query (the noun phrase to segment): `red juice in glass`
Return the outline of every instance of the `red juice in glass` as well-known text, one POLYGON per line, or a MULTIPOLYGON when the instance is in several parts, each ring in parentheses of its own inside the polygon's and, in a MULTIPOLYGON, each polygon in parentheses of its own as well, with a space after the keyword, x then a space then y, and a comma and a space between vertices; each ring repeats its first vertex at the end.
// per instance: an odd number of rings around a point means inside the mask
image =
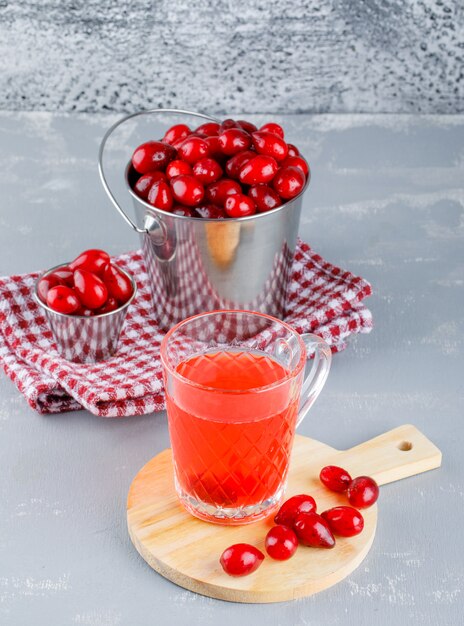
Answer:
POLYGON ((294 433, 298 407, 298 396, 288 396, 288 386, 260 394, 252 390, 272 385, 288 376, 288 371, 268 355, 255 352, 223 351, 194 356, 177 365, 177 373, 188 380, 208 388, 208 390, 184 389, 175 397, 167 396, 171 440, 176 466, 176 476, 180 490, 215 508, 258 506, 276 494, 285 482, 294 433), (226 393, 237 389, 241 390, 240 394, 226 393))
POLYGON ((254 521, 270 514, 279 504, 285 490, 295 429, 324 384, 330 361, 330 350, 323 340, 310 334, 303 338, 285 323, 264 314, 242 311, 217 311, 192 317, 174 327, 163 339, 161 353, 164 370, 166 402, 172 451, 175 488, 180 501, 189 512, 204 520, 225 524, 241 524, 254 521), (316 354, 310 376, 305 383, 304 393, 300 399, 306 359, 305 343, 314 349, 316 354))

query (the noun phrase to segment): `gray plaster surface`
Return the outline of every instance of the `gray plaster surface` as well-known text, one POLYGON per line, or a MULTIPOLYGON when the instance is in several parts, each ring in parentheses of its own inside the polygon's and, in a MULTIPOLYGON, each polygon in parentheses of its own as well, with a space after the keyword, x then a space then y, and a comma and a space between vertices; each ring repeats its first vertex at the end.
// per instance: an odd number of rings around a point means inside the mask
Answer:
MULTIPOLYGON (((301 233, 327 260, 365 276, 375 287, 370 303, 376 326, 371 334, 356 337, 346 351, 335 356, 326 387, 299 432, 344 449, 402 424, 413 423, 443 450, 443 468, 381 488, 377 536, 368 557, 347 579, 331 589, 307 599, 274 605, 238 605, 205 598, 177 587, 151 570, 133 549, 126 530, 125 499, 132 478, 144 463, 168 445, 166 419, 163 413, 119 420, 101 420, 84 411, 43 417, 33 412, 8 378, 0 376, 0 624, 4 626, 110 626, 266 624, 270 626, 382 625, 458 626, 463 623, 464 592, 463 473, 464 149, 464 116, 321 116, 278 117, 312 164, 313 180, 305 199, 301 233)), ((100 246, 115 254, 138 246, 137 239, 109 205, 97 178, 96 157, 99 140, 114 116, 0 113, 0 274, 15 273, 51 266, 89 247, 100 246)))
POLYGON ((354 112, 459 113, 464 111, 464 80, 463 67, 464 9, 462 0, 247 0, 134 0, 124 3, 111 0, 0 0, 0 109, 67 111, 130 111, 158 106, 184 108, 212 113, 257 112, 354 112))

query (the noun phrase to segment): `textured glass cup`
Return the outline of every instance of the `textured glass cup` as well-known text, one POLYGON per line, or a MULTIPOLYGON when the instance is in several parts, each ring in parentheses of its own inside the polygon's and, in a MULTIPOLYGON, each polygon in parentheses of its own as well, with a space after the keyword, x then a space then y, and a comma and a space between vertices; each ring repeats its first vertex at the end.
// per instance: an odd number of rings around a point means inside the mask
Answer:
POLYGON ((164 338, 161 347, 161 357, 164 368, 167 410, 174 465, 175 488, 182 504, 192 514, 207 521, 225 524, 245 524, 269 515, 278 505, 285 491, 291 451, 296 427, 304 417, 324 385, 330 367, 331 353, 329 346, 316 335, 300 335, 288 325, 268 315, 244 311, 216 311, 188 318, 171 329, 164 338), (307 354, 315 354, 309 374, 304 378, 307 354))

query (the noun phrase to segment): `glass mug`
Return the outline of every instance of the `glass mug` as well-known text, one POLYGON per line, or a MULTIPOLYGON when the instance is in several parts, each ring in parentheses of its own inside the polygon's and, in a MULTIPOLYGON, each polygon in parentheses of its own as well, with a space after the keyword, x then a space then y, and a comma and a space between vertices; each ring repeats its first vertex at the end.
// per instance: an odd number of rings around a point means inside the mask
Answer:
POLYGON ((244 524, 266 517, 277 507, 285 491, 291 452, 295 431, 324 386, 330 368, 331 352, 328 344, 319 337, 311 334, 300 335, 287 324, 268 315, 245 311, 215 311, 190 317, 173 327, 165 336, 161 345, 161 356, 164 372, 168 421, 173 457, 175 488, 181 503, 191 514, 206 521, 224 524, 244 524), (307 355, 315 353, 310 373, 304 378, 307 355))

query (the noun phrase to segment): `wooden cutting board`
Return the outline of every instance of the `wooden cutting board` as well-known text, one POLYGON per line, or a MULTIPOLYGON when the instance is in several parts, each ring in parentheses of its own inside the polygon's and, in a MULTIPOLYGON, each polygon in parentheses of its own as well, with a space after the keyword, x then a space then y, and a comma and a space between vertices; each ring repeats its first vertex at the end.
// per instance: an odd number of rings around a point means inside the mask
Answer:
MULTIPOLYGON (((230 577, 224 573, 219 563, 219 558, 224 549, 235 543, 251 543, 264 552, 264 537, 273 524, 272 517, 249 525, 228 527, 204 522, 193 517, 179 504, 174 490, 171 449, 167 449, 147 463, 134 478, 128 494, 127 515, 129 533, 134 546, 146 562, 164 577, 185 588, 207 596, 230 601, 264 603, 283 601, 307 596, 332 586, 347 576, 362 562, 374 540, 378 510, 377 505, 363 511, 365 526, 362 534, 351 538, 338 538, 335 548, 329 550, 300 547, 290 560, 281 563, 267 556, 259 569, 251 575, 239 578, 230 577)), ((307 493, 315 497, 319 512, 336 505, 348 504, 344 496, 330 492, 323 487, 318 478, 320 470, 325 465, 334 464, 344 467, 354 477, 358 475, 370 475, 381 485, 439 467, 441 463, 441 451, 412 425, 404 425, 346 451, 338 451, 318 441, 297 435, 294 443, 286 498, 299 493, 307 493)), ((381 510, 383 505, 381 492, 379 500, 381 510)))

